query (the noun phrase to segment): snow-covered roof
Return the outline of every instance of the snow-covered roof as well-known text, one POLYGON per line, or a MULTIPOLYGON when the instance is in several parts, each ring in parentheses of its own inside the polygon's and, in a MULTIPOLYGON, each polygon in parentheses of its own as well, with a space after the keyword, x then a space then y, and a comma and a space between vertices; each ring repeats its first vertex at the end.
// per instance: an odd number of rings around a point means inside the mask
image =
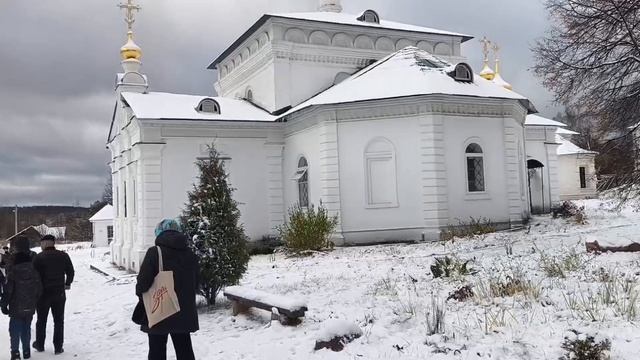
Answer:
POLYGON ((359 15, 345 13, 327 12, 303 12, 301 13, 281 13, 265 14, 209 65, 208 69, 215 69, 217 65, 237 48, 271 18, 278 18, 293 19, 334 24, 348 25, 374 28, 404 31, 460 37, 463 43, 474 38, 470 35, 407 24, 380 19, 380 23, 373 23, 358 20, 359 15))
POLYGON ((93 216, 88 220, 92 222, 98 221, 111 220, 115 219, 114 218, 114 209, 112 205, 108 204, 107 204, 93 216))
POLYGON ((345 13, 329 12, 317 11, 319 12, 285 13, 280 13, 266 14, 267 16, 303 20, 339 24, 379 28, 414 32, 463 37, 463 42, 473 38, 472 36, 464 34, 425 27, 390 21, 380 18, 380 24, 358 20, 361 15, 345 13))
POLYGON ((454 66, 416 47, 407 47, 381 60, 362 70, 340 83, 288 111, 286 115, 312 106, 345 103, 423 95, 453 95, 488 98, 511 99, 520 101, 531 111, 536 111, 528 99, 517 93, 506 89, 476 75, 473 82, 463 82, 454 80, 448 73, 454 70, 454 66))
POLYGON ((563 123, 534 114, 531 114, 527 116, 525 123, 526 126, 547 126, 566 127, 567 125, 563 123))
POLYGON ((210 120, 233 121, 274 121, 276 117, 244 100, 219 97, 213 97, 156 92, 144 93, 123 92, 122 95, 127 104, 130 106, 135 116, 140 119, 165 119, 188 120, 210 120), (203 99, 213 99, 219 104, 220 114, 203 112, 197 111, 196 108, 203 99))
POLYGON ((590 154, 595 155, 599 153, 592 151, 583 149, 576 145, 570 141, 559 135, 556 135, 556 142, 560 144, 557 150, 557 154, 560 155, 586 154, 590 154))
POLYGON ((566 128, 558 128, 556 132, 556 134, 563 135, 579 135, 579 133, 568 129, 566 128))

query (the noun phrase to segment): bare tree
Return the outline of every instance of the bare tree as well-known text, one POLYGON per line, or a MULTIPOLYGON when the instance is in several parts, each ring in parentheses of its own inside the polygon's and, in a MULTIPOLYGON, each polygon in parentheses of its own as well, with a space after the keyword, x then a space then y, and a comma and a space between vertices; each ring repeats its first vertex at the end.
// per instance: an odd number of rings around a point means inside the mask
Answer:
POLYGON ((600 152, 607 155, 606 163, 613 186, 640 184, 633 157, 634 151, 633 131, 640 122, 640 0, 547 0, 546 4, 553 26, 544 38, 538 41, 533 50, 536 58, 535 73, 542 78, 545 86, 555 93, 557 102, 571 107, 596 119, 594 123, 581 123, 576 127, 589 131, 589 136, 598 138, 600 152))
POLYGON ((107 178, 103 192, 102 199, 101 199, 103 203, 108 204, 113 204, 113 194, 112 177, 110 173, 107 178))
POLYGON ((555 93, 558 101, 565 104, 575 106, 593 114, 608 115, 604 121, 608 121, 618 129, 634 125, 639 121, 637 114, 640 109, 640 0, 547 0, 547 7, 553 23, 552 29, 537 44, 534 49, 536 60, 535 73, 544 80, 544 85, 555 93))

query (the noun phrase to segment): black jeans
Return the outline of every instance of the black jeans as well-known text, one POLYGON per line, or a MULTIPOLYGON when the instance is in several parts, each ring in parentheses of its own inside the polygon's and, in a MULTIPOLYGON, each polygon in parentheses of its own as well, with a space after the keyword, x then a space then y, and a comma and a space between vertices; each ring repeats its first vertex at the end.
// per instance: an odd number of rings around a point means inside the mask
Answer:
POLYGON ((38 303, 37 308, 36 335, 35 345, 40 348, 44 348, 46 336, 46 328, 49 312, 50 309, 51 311, 54 323, 54 329, 53 342, 55 350, 59 350, 63 348, 64 338, 64 312, 66 300, 66 296, 63 288, 62 290, 52 291, 45 290, 38 303))
MULTIPOLYGON (((172 341, 175 349, 177 360, 195 360, 192 346, 191 337, 189 333, 183 334, 171 334, 172 341)), ((149 334, 149 349, 148 360, 166 360, 167 356, 166 352, 166 348, 169 335, 157 335, 149 334)))

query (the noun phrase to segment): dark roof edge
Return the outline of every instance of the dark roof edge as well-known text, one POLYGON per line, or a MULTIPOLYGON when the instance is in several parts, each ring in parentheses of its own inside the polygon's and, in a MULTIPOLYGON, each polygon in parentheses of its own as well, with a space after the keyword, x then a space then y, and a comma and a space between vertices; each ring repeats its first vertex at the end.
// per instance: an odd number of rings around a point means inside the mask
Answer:
POLYGON ((398 31, 447 36, 453 36, 462 38, 462 44, 472 39, 475 37, 467 35, 454 33, 446 34, 424 31, 397 29, 381 26, 367 26, 366 24, 358 25, 337 23, 325 21, 304 19, 270 14, 265 14, 234 42, 219 56, 206 68, 211 70, 216 69, 217 65, 234 51, 245 41, 259 28, 266 23, 269 18, 279 18, 297 20, 302 20, 319 23, 330 24, 334 24, 348 26, 358 26, 376 29, 393 30, 398 31))

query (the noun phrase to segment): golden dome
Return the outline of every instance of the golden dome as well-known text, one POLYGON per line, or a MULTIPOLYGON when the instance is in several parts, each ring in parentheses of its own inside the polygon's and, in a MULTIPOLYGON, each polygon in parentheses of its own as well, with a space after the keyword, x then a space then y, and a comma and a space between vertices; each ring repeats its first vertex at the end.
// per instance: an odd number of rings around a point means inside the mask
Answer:
POLYGON ((128 35, 128 40, 126 44, 122 47, 120 52, 123 60, 129 60, 131 59, 140 60, 142 56, 142 51, 140 47, 134 42, 133 37, 133 32, 129 30, 128 35))
POLYGON ((491 81, 495 78, 496 74, 491 68, 488 63, 488 61, 485 61, 483 68, 480 73, 480 76, 487 80, 491 81))

